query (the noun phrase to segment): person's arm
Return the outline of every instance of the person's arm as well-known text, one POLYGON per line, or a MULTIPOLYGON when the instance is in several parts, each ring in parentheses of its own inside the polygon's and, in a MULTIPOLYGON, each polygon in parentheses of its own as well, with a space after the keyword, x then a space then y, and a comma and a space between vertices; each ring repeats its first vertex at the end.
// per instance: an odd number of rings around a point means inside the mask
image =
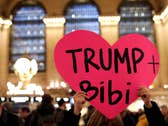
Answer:
POLYGON ((165 126, 165 123, 164 118, 156 102, 155 102, 151 100, 151 96, 149 90, 147 88, 143 87, 139 89, 138 92, 138 96, 141 97, 142 101, 143 99, 144 104, 144 108, 145 112, 149 125, 150 126, 165 126))
POLYGON ((74 109, 72 109, 68 111, 64 111, 64 118, 62 123, 61 121, 61 126, 78 126, 79 125, 80 115, 81 114, 78 115, 74 114, 73 110, 74 112, 74 109))
POLYGON ((112 124, 112 126, 114 125, 115 126, 124 126, 124 124, 122 120, 120 115, 118 115, 113 119, 112 124))
POLYGON ((84 103, 85 103, 86 100, 85 100, 87 96, 85 92, 81 91, 79 92, 78 92, 73 96, 74 100, 74 105, 73 109, 72 109, 69 111, 65 111, 64 121, 62 122, 62 126, 78 126, 80 118, 80 113, 84 103))
POLYGON ((145 107, 150 108, 152 107, 151 98, 151 96, 148 89, 146 87, 142 87, 138 89, 138 96, 141 97, 142 101, 143 100, 145 107))

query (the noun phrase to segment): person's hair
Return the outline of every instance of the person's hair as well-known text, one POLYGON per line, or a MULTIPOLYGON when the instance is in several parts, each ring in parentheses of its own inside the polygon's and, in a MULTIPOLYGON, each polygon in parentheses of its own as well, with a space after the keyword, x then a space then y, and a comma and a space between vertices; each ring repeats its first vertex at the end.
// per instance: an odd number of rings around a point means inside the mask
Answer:
POLYGON ((29 113, 30 111, 29 107, 22 107, 21 110, 22 112, 26 112, 29 113))
POLYGON ((88 120, 87 126, 124 126, 121 118, 120 115, 116 116, 115 118, 111 119, 106 118, 104 115, 99 112, 100 111, 95 110, 90 117, 89 122, 88 120))
POLYGON ((4 109, 5 109, 10 112, 14 111, 13 110, 12 103, 10 102, 5 102, 3 105, 4 109))
POLYGON ((58 101, 58 103, 59 107, 63 105, 65 102, 62 98, 58 101))
POLYGON ((162 109, 168 109, 167 105, 163 105, 159 107, 162 109))
POLYGON ((46 94, 45 93, 42 97, 42 104, 51 104, 53 100, 54 99, 50 96, 52 95, 46 94))

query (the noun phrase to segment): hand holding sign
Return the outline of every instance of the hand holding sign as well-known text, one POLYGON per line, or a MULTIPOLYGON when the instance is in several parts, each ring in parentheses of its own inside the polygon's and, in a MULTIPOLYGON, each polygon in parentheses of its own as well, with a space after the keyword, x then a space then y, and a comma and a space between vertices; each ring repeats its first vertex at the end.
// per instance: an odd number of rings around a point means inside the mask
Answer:
POLYGON ((54 56, 55 60, 55 64, 58 71, 64 79, 76 92, 81 90, 87 93, 89 102, 108 118, 112 118, 124 109, 137 98, 137 89, 142 85, 149 86, 157 74, 159 69, 159 57, 156 49, 154 45, 145 37, 141 35, 136 34, 132 34, 122 37, 112 46, 108 44, 105 40, 98 35, 94 33, 89 31, 79 30, 64 36, 58 43, 55 48, 54 56))

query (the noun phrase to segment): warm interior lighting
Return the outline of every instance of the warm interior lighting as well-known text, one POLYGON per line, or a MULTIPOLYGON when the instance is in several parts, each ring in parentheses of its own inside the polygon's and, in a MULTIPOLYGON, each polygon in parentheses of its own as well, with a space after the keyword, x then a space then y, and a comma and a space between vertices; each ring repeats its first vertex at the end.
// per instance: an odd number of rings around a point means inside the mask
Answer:
POLYGON ((41 102, 42 101, 42 97, 35 97, 35 101, 41 102))
POLYGON ((103 25, 114 25, 118 24, 120 20, 120 16, 100 16, 99 18, 99 22, 103 25))
MULTIPOLYGON (((59 17, 55 18, 57 17, 53 18, 55 17, 51 18, 47 17, 43 19, 43 20, 46 25, 46 26, 53 27, 63 26, 65 22, 65 18, 63 17, 61 17, 57 18, 59 17)), ((118 23, 120 20, 120 16, 100 16, 99 18, 99 22, 103 25, 114 25, 118 24, 118 23)))
POLYGON ((22 102, 27 102, 29 99, 29 97, 11 97, 11 101, 13 101, 17 103, 22 102))
POLYGON ((0 97, 1 101, 4 102, 5 102, 6 98, 4 97, 0 97))
POLYGON ((168 5, 160 15, 157 15, 153 16, 153 19, 155 23, 159 23, 164 22, 167 20, 168 16, 168 5))
POLYGON ((165 17, 166 18, 168 14, 168 5, 163 12, 162 12, 160 16, 163 21, 165 17))
MULTIPOLYGON (((18 83, 18 86, 14 86, 16 85, 10 82, 7 82, 8 92, 7 90, 7 95, 43 95, 44 94, 44 90, 43 92, 42 87, 35 84, 31 83, 28 85, 27 85, 23 90, 21 85, 20 87, 18 83)), ((18 82, 21 83, 23 82, 18 82)))
POLYGON ((168 89, 168 84, 164 84, 163 87, 164 89, 168 89))
POLYGON ((63 26, 65 22, 65 18, 63 17, 59 17, 55 18, 57 17, 53 17, 51 18, 47 17, 43 19, 43 21, 46 25, 46 26, 50 27, 54 27, 63 26))
POLYGON ((66 83, 63 81, 59 82, 58 80, 54 81, 52 80, 49 85, 48 87, 47 85, 47 89, 54 89, 67 88, 68 87, 66 83))
POLYGON ((10 20, 4 20, 4 19, 0 17, 0 26, 3 26, 4 28, 8 28, 12 25, 12 21, 10 20))
POLYGON ((33 76, 37 73, 38 69, 38 66, 36 60, 34 59, 31 60, 27 58, 20 58, 15 62, 14 67, 14 71, 16 75, 19 79, 19 81, 17 85, 18 86, 14 86, 16 85, 10 82, 7 83, 8 90, 7 93, 9 95, 42 95, 44 94, 44 90, 43 92, 42 87, 30 82, 33 76))
POLYGON ((141 100, 137 99, 137 100, 133 102, 133 103, 128 106, 128 110, 133 111, 131 112, 136 112, 140 109, 143 109, 144 102, 141 100))
POLYGON ((6 25, 10 26, 11 24, 12 26, 12 21, 10 20, 3 20, 3 24, 6 25))
MULTIPOLYGON (((46 25, 46 26, 53 27, 63 26, 65 22, 65 18, 63 17, 47 17, 43 19, 43 20, 46 25)), ((113 25, 118 24, 118 23, 120 20, 120 16, 99 16, 99 22, 104 25, 113 25)), ((160 15, 155 15, 154 14, 153 19, 155 23, 159 23, 163 21, 166 21, 168 16, 168 5, 160 15)), ((0 17, 0 25, 2 25, 2 24, 6 26, 6 27, 12 25, 12 21, 8 19, 6 20, 0 17)))
POLYGON ((154 87, 155 86, 151 85, 150 84, 149 89, 153 89, 154 87))
POLYGON ((2 25, 3 24, 3 20, 0 16, 0 24, 2 25))

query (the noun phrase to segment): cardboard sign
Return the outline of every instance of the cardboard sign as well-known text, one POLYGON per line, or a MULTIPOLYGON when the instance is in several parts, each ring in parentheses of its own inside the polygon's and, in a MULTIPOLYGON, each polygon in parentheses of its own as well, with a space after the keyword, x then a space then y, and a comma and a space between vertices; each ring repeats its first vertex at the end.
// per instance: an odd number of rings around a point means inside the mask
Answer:
POLYGON ((159 57, 156 49, 153 43, 149 41, 146 37, 138 34, 131 34, 121 37, 114 45, 110 45, 100 36, 92 32, 83 30, 72 32, 66 35, 59 41, 55 47, 54 57, 55 59, 55 64, 58 71, 64 79, 76 92, 81 90, 86 92, 88 96, 88 101, 96 108, 108 118, 112 118, 118 114, 123 110, 137 98, 137 90, 141 85, 149 86, 152 82, 157 74, 159 69, 159 57))

